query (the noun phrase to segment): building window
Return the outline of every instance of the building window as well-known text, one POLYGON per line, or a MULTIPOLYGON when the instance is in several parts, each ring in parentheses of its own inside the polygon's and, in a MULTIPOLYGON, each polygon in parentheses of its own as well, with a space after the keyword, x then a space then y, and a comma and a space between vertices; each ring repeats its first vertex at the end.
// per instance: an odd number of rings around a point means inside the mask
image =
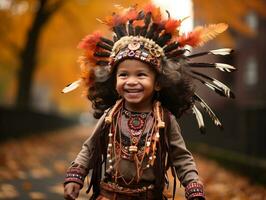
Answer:
POLYGON ((255 12, 249 12, 247 16, 246 17, 246 21, 250 29, 254 31, 256 33, 258 29, 258 18, 255 12))
POLYGON ((254 56, 250 57, 247 61, 245 66, 244 81, 246 86, 250 87, 255 86, 258 82, 258 64, 256 58, 254 56))

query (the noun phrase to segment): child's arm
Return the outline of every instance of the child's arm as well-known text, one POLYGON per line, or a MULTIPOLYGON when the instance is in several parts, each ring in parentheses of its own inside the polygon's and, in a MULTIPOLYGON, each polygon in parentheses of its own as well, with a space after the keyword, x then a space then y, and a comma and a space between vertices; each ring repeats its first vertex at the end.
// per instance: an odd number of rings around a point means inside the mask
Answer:
POLYGON ((187 149, 185 143, 181 134, 181 131, 179 126, 174 116, 172 114, 170 117, 170 122, 171 126, 170 131, 170 140, 171 156, 173 165, 176 169, 178 178, 183 186, 186 188, 186 198, 190 200, 197 198, 200 199, 204 199, 203 187, 199 180, 198 172, 192 155, 187 149))

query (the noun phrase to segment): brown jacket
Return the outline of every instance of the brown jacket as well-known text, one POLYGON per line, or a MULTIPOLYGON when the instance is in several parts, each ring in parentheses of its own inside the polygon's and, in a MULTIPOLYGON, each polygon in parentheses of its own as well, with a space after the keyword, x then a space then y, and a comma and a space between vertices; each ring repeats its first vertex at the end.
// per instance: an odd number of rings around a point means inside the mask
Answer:
MULTIPOLYGON (((197 182, 199 179, 198 174, 194 160, 191 154, 187 149, 185 143, 181 134, 180 128, 174 116, 170 113, 170 121, 169 126, 172 126, 167 130, 170 130, 169 137, 169 144, 171 148, 172 165, 176 168, 177 176, 182 185, 185 186, 191 182, 197 182)), ((88 169, 92 169, 95 161, 95 153, 97 150, 97 139, 99 136, 101 131, 104 124, 105 113, 98 121, 94 130, 91 135, 84 143, 81 150, 77 156, 73 163, 81 165, 88 169)), ((131 161, 125 160, 120 161, 120 168, 123 169, 123 174, 125 178, 129 179, 135 175, 135 165, 131 161)), ((144 171, 141 180, 148 181, 152 181, 155 179, 156 173, 153 168, 149 168, 144 171)))

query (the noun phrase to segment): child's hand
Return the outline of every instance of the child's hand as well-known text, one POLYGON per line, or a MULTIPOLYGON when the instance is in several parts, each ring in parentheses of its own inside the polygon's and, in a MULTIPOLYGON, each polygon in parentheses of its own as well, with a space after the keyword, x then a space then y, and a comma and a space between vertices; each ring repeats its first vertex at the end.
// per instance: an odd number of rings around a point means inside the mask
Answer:
POLYGON ((70 182, 71 183, 67 183, 64 188, 64 198, 67 200, 76 200, 74 199, 78 198, 80 189, 81 189, 79 184, 78 183, 70 182))

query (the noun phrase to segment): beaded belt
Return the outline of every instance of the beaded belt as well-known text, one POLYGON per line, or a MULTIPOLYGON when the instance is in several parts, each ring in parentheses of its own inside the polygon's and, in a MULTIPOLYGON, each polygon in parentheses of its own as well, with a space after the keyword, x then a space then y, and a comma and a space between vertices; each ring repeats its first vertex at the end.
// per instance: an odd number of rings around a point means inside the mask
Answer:
POLYGON ((142 188, 133 189, 120 186, 118 184, 110 182, 106 183, 107 182, 101 182, 101 190, 103 190, 115 193, 128 195, 139 196, 139 194, 144 193, 148 191, 150 191, 154 189, 154 185, 153 184, 146 186, 140 187, 142 188))

